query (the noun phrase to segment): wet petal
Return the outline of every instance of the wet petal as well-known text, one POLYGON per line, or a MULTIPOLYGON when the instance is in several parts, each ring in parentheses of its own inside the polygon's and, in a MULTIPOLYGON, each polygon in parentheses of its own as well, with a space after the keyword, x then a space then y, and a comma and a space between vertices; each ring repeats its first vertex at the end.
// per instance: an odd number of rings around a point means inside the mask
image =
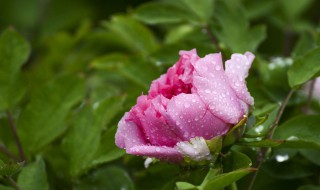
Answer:
POLYGON ((144 145, 140 146, 135 146, 129 149, 127 149, 127 153, 130 154, 141 156, 145 156, 158 158, 159 159, 168 161, 173 162, 178 162, 182 161, 183 158, 179 151, 174 148, 170 147, 162 146, 153 146, 144 145))
POLYGON ((250 69, 252 63, 254 58, 253 54, 247 51, 244 55, 240 54, 234 54, 232 55, 230 60, 226 61, 225 66, 226 66, 226 70, 225 72, 231 86, 236 93, 237 97, 246 103, 250 105, 253 105, 254 101, 249 92, 248 93, 248 88, 247 88, 245 79, 247 78, 249 69, 250 69))
POLYGON ((195 70, 194 72, 192 93, 197 93, 205 104, 209 109, 211 113, 228 123, 232 123, 233 124, 237 123, 244 113, 236 95, 234 91, 229 84, 228 78, 226 76, 223 69, 222 63, 221 54, 210 54, 197 61, 194 65, 195 70))
POLYGON ((206 139, 210 139, 215 136, 224 134, 229 130, 229 125, 211 113, 199 97, 198 95, 194 94, 180 94, 172 98, 169 102, 167 108, 168 117, 168 121, 170 121, 171 125, 174 129, 175 133, 184 141, 188 141, 192 138, 198 136, 203 137, 206 139))
POLYGON ((129 113, 125 113, 125 114, 118 124, 118 129, 115 136, 115 142, 118 147, 123 148, 130 148, 137 145, 143 145, 147 142, 142 131, 141 130, 136 124, 135 122, 128 120, 129 116, 129 113))

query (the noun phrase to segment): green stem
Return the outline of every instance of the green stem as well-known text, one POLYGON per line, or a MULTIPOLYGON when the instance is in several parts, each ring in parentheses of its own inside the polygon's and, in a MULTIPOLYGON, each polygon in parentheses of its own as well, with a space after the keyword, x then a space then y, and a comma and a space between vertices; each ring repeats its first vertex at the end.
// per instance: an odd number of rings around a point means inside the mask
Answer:
POLYGON ((7 179, 10 183, 12 187, 16 190, 20 190, 20 187, 18 185, 11 177, 7 176, 4 178, 7 179))
MULTIPOLYGON (((267 136, 268 136, 268 138, 272 139, 274 133, 276 128, 277 128, 280 120, 282 116, 286 106, 294 91, 292 88, 287 95, 280 108, 277 114, 277 116, 271 127, 269 132, 267 136)), ((250 181, 248 188, 248 190, 252 190, 255 181, 257 176, 258 172, 260 169, 269 149, 267 146, 266 148, 262 148, 258 155, 257 161, 255 165, 256 165, 257 170, 253 175, 250 181)))
POLYGON ((26 158, 20 141, 14 121, 10 112, 11 111, 6 111, 6 113, 10 126, 12 132, 14 137, 14 139, 18 149, 21 161, 26 161, 26 158))

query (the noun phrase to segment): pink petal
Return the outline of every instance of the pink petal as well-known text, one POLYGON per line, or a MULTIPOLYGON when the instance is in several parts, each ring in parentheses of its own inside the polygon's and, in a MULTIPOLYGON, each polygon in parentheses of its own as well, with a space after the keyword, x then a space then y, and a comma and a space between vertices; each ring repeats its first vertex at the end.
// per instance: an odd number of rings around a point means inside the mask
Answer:
POLYGON ((223 69, 221 54, 210 54, 197 61, 194 65, 195 70, 194 72, 192 93, 197 93, 209 109, 211 113, 226 122, 234 124, 238 122, 243 115, 244 112, 236 95, 234 91, 229 84, 228 78, 226 76, 223 69))
POLYGON ((140 96, 138 100, 137 105, 130 111, 131 115, 134 120, 143 130, 145 136, 152 145, 163 146, 174 146, 180 139, 176 135, 169 125, 167 124, 166 120, 163 115, 166 113, 166 108, 168 100, 163 96, 159 95, 153 99, 149 99, 145 96, 140 96))
POLYGON ((177 135, 184 141, 188 141, 192 138, 197 137, 203 137, 206 139, 210 139, 215 136, 224 134, 229 130, 229 125, 224 122, 220 119, 212 114, 205 105, 197 94, 180 94, 172 98, 169 102, 167 108, 167 112, 172 125, 177 135))
POLYGON ((225 66, 226 66, 226 70, 225 72, 231 86, 236 93, 237 97, 246 103, 250 105, 254 105, 254 101, 253 99, 248 91, 248 88, 247 88, 245 79, 247 78, 249 69, 250 69, 252 63, 254 58, 253 54, 247 51, 244 55, 240 54, 234 54, 232 55, 230 60, 226 61, 225 66))
POLYGON ((115 142, 118 147, 123 148, 130 148, 134 146, 141 145, 143 145, 147 143, 143 133, 140 129, 136 124, 136 123, 132 121, 128 121, 129 115, 128 111, 122 118, 119 123, 118 125, 118 129, 115 136, 115 142))
POLYGON ((150 88, 148 95, 149 98, 153 98, 159 95, 162 95, 169 99, 173 98, 171 97, 182 93, 186 93, 190 92, 190 91, 192 84, 193 63, 197 61, 199 58, 197 54, 195 49, 194 49, 190 51, 180 51, 180 58, 178 62, 168 69, 167 73, 163 75, 158 79, 153 81, 150 88))
POLYGON ((136 146, 129 149, 127 149, 127 153, 130 154, 141 156, 145 156, 158 158, 159 159, 177 163, 181 161, 182 161, 183 158, 181 154, 175 148, 163 146, 153 146, 144 145, 140 146, 136 146))

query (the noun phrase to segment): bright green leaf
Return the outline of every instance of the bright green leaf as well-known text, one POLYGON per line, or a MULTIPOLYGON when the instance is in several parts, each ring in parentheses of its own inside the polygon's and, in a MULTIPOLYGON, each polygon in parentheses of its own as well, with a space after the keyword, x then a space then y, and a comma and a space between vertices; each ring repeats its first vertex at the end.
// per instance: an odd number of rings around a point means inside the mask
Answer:
POLYGON ((204 190, 221 189, 232 184, 234 182, 240 179, 246 175, 250 173, 256 171, 252 168, 244 168, 246 169, 241 169, 215 176, 211 178, 207 181, 204 181, 199 188, 199 189, 204 190))
POLYGON ((289 69, 288 74, 289 83, 291 87, 296 87, 303 84, 309 80, 310 80, 320 74, 320 61, 319 63, 320 57, 320 48, 317 48, 296 59, 293 64, 291 68, 289 69))
POLYGON ((69 76, 65 75, 54 79, 45 86, 34 93, 29 103, 23 111, 18 119, 17 125, 20 138, 24 147, 28 153, 33 153, 39 151, 43 147, 61 135, 66 128, 65 119, 71 107, 78 103, 82 99, 84 92, 84 81, 76 76, 69 76))
POLYGON ((178 190, 194 190, 199 189, 197 187, 189 183, 185 182, 177 182, 176 185, 178 190))
POLYGON ((18 177, 17 183, 21 190, 33 190, 37 189, 38 190, 47 190, 49 189, 44 161, 41 159, 37 159, 37 161, 30 163, 24 168, 22 170, 18 177))

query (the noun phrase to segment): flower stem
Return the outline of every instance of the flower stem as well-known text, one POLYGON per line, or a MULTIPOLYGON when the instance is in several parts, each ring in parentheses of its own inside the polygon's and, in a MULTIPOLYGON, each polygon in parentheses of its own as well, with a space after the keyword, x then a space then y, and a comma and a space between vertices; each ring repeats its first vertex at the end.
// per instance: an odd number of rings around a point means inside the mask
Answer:
MULTIPOLYGON (((282 103, 280 108, 277 114, 277 116, 271 127, 269 132, 267 136, 268 138, 272 139, 274 133, 276 128, 277 128, 280 120, 282 116, 286 106, 294 91, 295 90, 291 89, 282 103)), ((255 165, 255 168, 257 168, 257 170, 253 175, 250 181, 248 188, 248 190, 252 190, 255 181, 257 176, 258 172, 260 169, 269 149, 268 147, 264 147, 266 148, 262 148, 258 155, 257 161, 255 165)))
POLYGON ((14 137, 14 139, 18 149, 21 161, 26 161, 26 158, 20 141, 19 136, 18 136, 16 127, 14 123, 14 121, 10 112, 11 111, 6 111, 6 113, 10 126, 12 132, 14 137))

